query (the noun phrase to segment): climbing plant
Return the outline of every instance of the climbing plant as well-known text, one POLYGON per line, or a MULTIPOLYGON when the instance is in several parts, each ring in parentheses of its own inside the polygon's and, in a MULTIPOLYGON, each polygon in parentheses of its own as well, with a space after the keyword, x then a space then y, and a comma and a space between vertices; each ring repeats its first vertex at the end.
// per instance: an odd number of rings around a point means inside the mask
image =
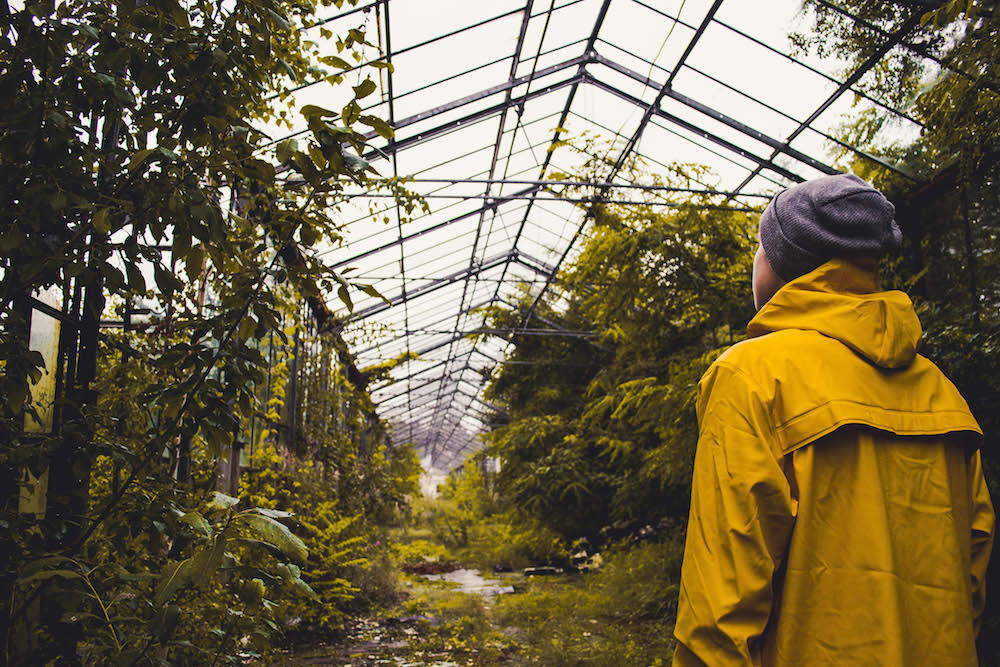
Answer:
MULTIPOLYGON (((251 430, 258 437, 273 408, 257 389, 270 384, 270 351, 287 345, 294 314, 287 300, 305 300, 318 312, 327 293, 338 293, 345 313, 357 292, 378 293, 322 266, 315 251, 340 242, 336 211, 347 186, 392 191, 406 214, 418 204, 392 180, 380 177, 363 158, 370 136, 392 137, 390 125, 362 109, 377 87, 371 72, 387 67, 360 27, 338 37, 336 54, 323 51, 312 27, 319 11, 341 9, 345 0, 129 1, 31 1, 0 6, 0 453, 3 495, 0 576, 6 604, 2 613, 5 656, 13 662, 43 662, 85 655, 89 663, 215 662, 240 660, 239 651, 260 650, 277 627, 277 604, 294 593, 316 596, 301 574, 309 559, 305 543, 288 528, 298 520, 267 498, 244 499, 217 491, 217 462, 234 461, 251 430), (32 349, 29 314, 41 298, 63 314, 55 362, 32 349), (317 79, 348 91, 343 109, 290 108, 285 101, 292 86, 317 79), (308 130, 296 140, 277 141, 265 127, 291 127, 301 113, 308 130), (46 375, 56 376, 57 398, 53 406, 36 388, 46 375), (101 319, 119 323, 117 332, 99 328, 101 319)), ((349 511, 366 512, 390 486, 376 469, 370 503, 349 511)), ((338 314, 327 309, 322 324, 336 335, 338 314)))

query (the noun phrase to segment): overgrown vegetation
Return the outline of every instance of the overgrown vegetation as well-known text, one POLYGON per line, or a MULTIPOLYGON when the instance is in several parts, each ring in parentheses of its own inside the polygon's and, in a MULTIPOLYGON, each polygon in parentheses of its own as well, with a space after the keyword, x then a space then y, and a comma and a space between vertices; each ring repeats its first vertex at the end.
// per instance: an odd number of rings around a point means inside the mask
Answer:
MULTIPOLYGON (((341 321, 322 296, 334 292, 348 311, 357 292, 378 293, 322 266, 315 252, 341 241, 336 213, 347 183, 396 194, 404 216, 420 204, 395 181, 374 175, 364 160, 366 130, 393 137, 384 120, 362 113, 362 101, 378 88, 368 72, 391 65, 377 59, 354 68, 373 47, 359 29, 339 37, 337 55, 321 56, 305 30, 328 0, 33 2, 0 10, 0 305, 0 582, 5 658, 25 664, 78 659, 90 664, 236 664, 349 627, 372 610, 421 617, 409 642, 421 657, 447 653, 477 664, 523 661, 556 665, 659 664, 668 660, 696 431, 693 402, 696 382, 718 353, 740 338, 752 311, 749 281, 759 208, 683 190, 717 186, 710 170, 680 163, 658 176, 639 160, 614 161, 615 147, 584 136, 569 144, 586 159, 578 173, 549 175, 560 181, 601 182, 613 172, 633 182, 677 188, 666 207, 596 203, 574 185, 551 189, 578 199, 591 222, 578 253, 548 294, 526 291, 517 308, 491 309, 492 331, 515 330, 538 321, 593 336, 513 336, 513 354, 493 374, 485 397, 497 407, 483 451, 450 475, 436 499, 415 503, 419 463, 412 446, 390 449, 365 385, 392 365, 359 370, 339 334, 341 321), (397 573, 402 565, 570 566, 600 552, 599 570, 550 580, 513 578, 519 592, 491 602, 397 573), (321 78, 344 90, 347 71, 357 78, 342 109, 286 109, 281 102, 296 83, 321 78), (257 128, 266 122, 290 123, 298 110, 309 126, 301 140, 275 143, 257 128), (36 345, 47 305, 68 315, 44 351, 36 345)), ((993 1, 947 2, 920 21, 912 2, 837 0, 864 21, 849 20, 828 3, 807 2, 797 50, 861 64, 906 21, 919 21, 909 47, 893 49, 857 86, 909 115, 908 121, 861 99, 836 135, 837 164, 874 182, 894 200, 907 241, 901 256, 884 264, 883 281, 912 295, 926 331, 923 349, 959 386, 987 434, 982 448, 995 503, 1000 495, 1000 190, 998 178, 1000 8, 993 1)), ((996 550, 980 647, 985 665, 1000 653, 1000 556, 996 550)))
MULTIPOLYGON (((670 208, 584 204, 593 221, 577 259, 561 273, 555 295, 526 294, 519 308, 493 311, 496 327, 516 327, 537 318, 551 326, 596 332, 596 338, 515 336, 514 364, 498 365, 486 393, 498 408, 485 452, 500 461, 500 473, 483 485, 479 470, 468 466, 445 488, 451 525, 468 525, 463 536, 495 521, 520 528, 532 525, 559 535, 564 546, 583 536, 596 543, 616 526, 633 531, 663 521, 681 526, 686 519, 690 469, 696 438, 693 404, 696 382, 720 350, 745 336, 743 329, 752 312, 749 283, 758 211, 728 210, 716 200, 686 197, 670 208), (466 485, 494 489, 489 502, 467 501, 466 485)), ((927 16, 912 39, 916 49, 897 49, 859 84, 863 90, 902 108, 924 126, 914 141, 900 145, 899 119, 883 108, 859 103, 856 113, 846 118, 837 138, 868 153, 840 152, 839 165, 876 183, 892 197, 906 240, 902 256, 884 263, 883 283, 910 293, 926 331, 922 350, 959 386, 987 434, 983 444, 994 501, 999 501, 997 345, 1000 340, 1000 274, 996 252, 1000 214, 996 138, 998 73, 995 49, 1000 10, 990 3, 947 3, 927 16), (930 53, 940 65, 916 55, 930 53)), ((865 61, 886 37, 914 14, 910 3, 839 3, 868 22, 867 27, 838 13, 825 3, 807 3, 809 30, 796 38, 801 51, 838 54, 852 67, 865 61)), ((714 186, 712 174, 691 165, 677 165, 660 181, 640 163, 626 163, 626 180, 684 187, 714 186)), ((599 183, 614 169, 613 151, 584 138, 575 144, 588 158, 583 171, 559 177, 599 183)), ((1000 588, 993 584, 979 647, 986 665, 1000 653, 995 630, 1000 622, 1000 588)), ((610 592, 606 604, 632 611, 642 606, 610 592)), ((554 618, 573 617, 572 609, 587 606, 581 600, 567 608, 548 610, 554 618)), ((660 584, 668 592, 676 580, 660 584)), ((642 560, 638 551, 624 558, 642 560)))
MULTIPOLYGON (((389 65, 379 60, 353 68, 376 49, 357 28, 338 38, 339 55, 322 54, 306 30, 319 10, 345 1, 164 2, 30 1, 0 7, 0 256, 0 480, 0 580, 4 657, 17 665, 82 660, 90 664, 213 664, 239 662, 265 651, 291 627, 330 630, 353 605, 385 595, 392 584, 381 537, 415 482, 418 465, 411 449, 385 450, 383 425, 374 417, 364 372, 356 368, 321 293, 337 293, 349 311, 355 292, 376 293, 323 267, 314 252, 340 240, 335 214, 346 183, 397 192, 396 184, 373 173, 362 158, 366 131, 393 136, 385 120, 361 113, 362 100, 377 89, 370 73, 389 65), (297 82, 318 78, 347 91, 343 109, 287 108, 282 101, 297 82), (300 110, 309 126, 302 138, 275 143, 258 128, 269 122, 290 127, 300 110)), ((417 204, 398 191, 403 216, 417 204)))

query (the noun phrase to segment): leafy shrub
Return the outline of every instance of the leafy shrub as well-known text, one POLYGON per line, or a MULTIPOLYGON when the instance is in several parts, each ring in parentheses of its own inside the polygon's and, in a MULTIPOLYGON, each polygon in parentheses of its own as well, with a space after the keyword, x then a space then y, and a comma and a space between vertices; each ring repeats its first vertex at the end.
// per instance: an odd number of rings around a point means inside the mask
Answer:
POLYGON ((392 545, 391 554, 398 564, 406 564, 426 562, 443 562, 453 560, 452 556, 448 549, 439 543, 424 539, 415 539, 408 542, 397 542, 392 545))

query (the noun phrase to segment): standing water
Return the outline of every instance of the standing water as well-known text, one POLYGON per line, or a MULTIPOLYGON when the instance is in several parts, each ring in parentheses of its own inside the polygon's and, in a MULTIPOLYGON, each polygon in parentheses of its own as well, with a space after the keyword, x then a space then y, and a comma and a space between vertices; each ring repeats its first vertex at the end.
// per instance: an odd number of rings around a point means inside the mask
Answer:
POLYGON ((496 594, 514 593, 514 588, 509 585, 503 585, 500 581, 485 579, 478 570, 470 569, 458 569, 451 572, 439 574, 420 575, 429 580, 447 582, 458 584, 456 591, 464 593, 482 595, 487 601, 491 601, 496 594))

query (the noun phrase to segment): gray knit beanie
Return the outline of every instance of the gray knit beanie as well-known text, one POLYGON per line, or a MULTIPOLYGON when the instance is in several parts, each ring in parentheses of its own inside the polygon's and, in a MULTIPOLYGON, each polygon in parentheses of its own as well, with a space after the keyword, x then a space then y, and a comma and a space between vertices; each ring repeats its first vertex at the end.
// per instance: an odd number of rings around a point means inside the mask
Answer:
POLYGON ((884 252, 898 248, 903 237, 894 219, 895 208, 882 193, 854 174, 835 174, 800 183, 778 193, 769 204, 760 218, 760 241, 770 265, 783 280, 790 281, 813 270, 831 259, 865 256, 878 257, 884 252))

